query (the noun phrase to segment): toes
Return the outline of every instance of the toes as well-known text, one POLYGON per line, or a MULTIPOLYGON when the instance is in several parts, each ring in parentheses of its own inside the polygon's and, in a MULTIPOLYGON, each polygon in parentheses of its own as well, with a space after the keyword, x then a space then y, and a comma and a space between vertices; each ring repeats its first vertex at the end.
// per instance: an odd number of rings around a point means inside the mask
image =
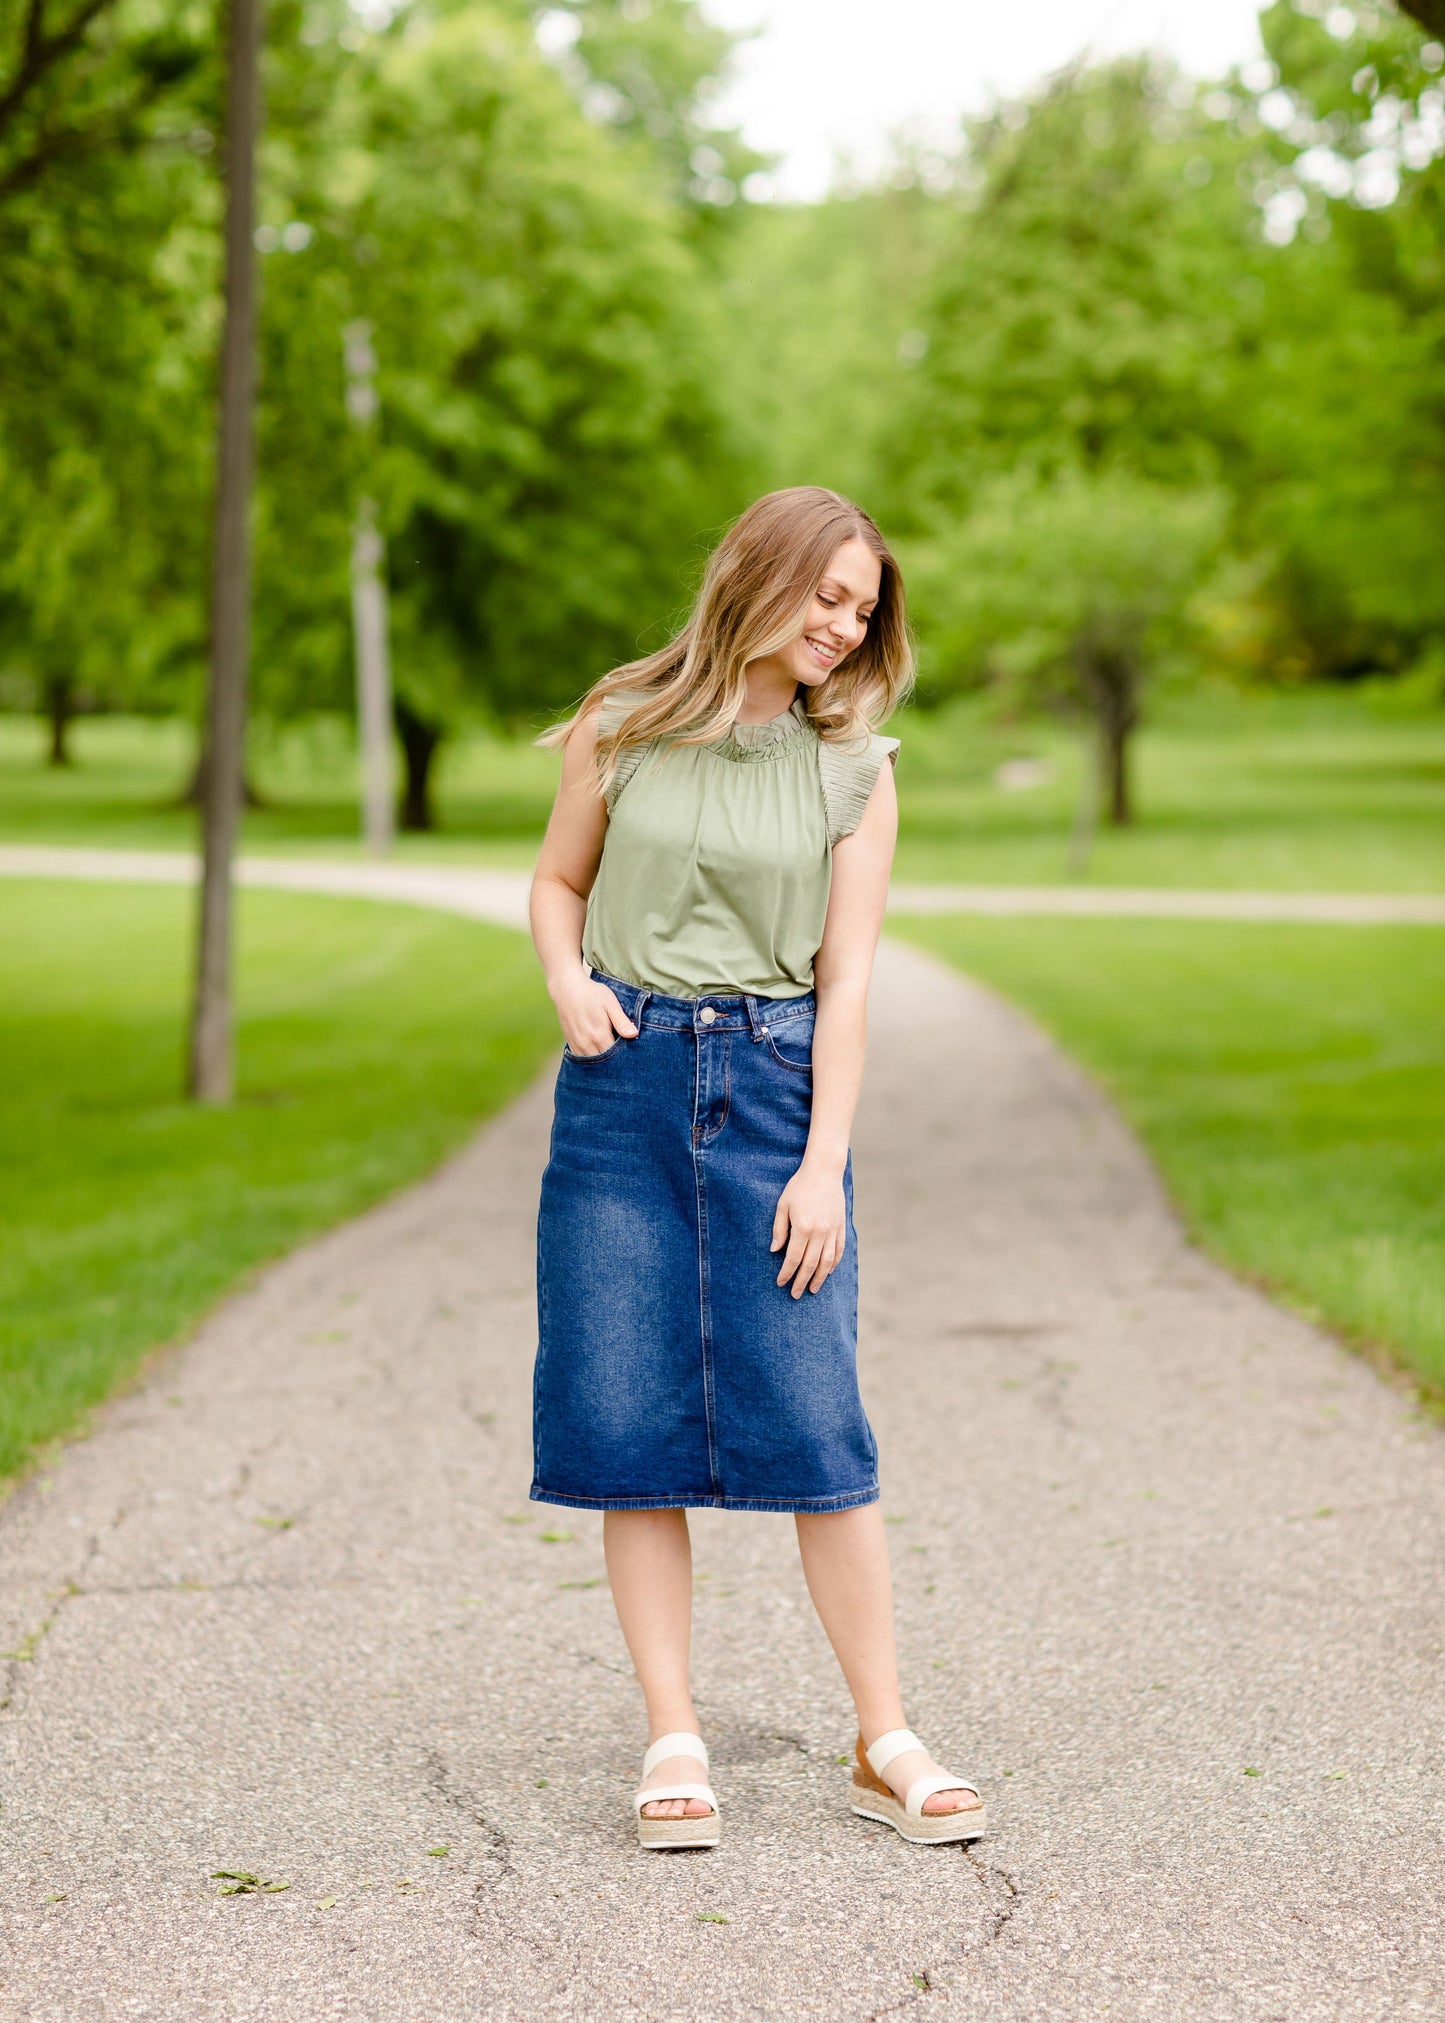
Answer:
POLYGON ((938 1815, 979 1809, 981 1801, 972 1791, 961 1789, 946 1790, 932 1795, 924 1802, 923 1813, 938 1815))

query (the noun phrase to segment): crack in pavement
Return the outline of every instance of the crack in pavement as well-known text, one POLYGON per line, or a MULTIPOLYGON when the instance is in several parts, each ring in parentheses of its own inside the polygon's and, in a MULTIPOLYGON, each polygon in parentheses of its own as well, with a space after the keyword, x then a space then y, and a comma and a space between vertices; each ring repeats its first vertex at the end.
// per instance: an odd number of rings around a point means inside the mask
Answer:
MULTIPOLYGON (((966 1859, 988 1892, 992 1895, 1000 1882, 1008 1893, 1005 1900, 994 1912, 991 1926, 980 1942, 962 1945, 961 1954, 965 1963, 975 1961, 998 1940, 1013 1917, 1018 1906, 1019 1891, 1017 1883, 1007 1870, 983 1857, 978 1842, 957 1843, 957 1853, 966 1859)), ((950 1956, 935 1964, 926 1966, 910 1975, 914 1985, 911 1991, 860 2018, 858 2023, 884 2023, 884 2019, 900 2014, 924 1994, 945 1993, 952 1984, 948 1976, 955 1959, 950 1956)), ((947 1856, 941 1848, 937 1853, 947 1856)))
POLYGON ((7 1874, 51 1877, 55 1849, 107 1888, 28 1920, 6 1908, 6 1994, 33 2017, 268 2023, 342 2014, 391 2023, 430 2014, 472 2023, 748 2022, 905 2023, 915 2000, 1035 2022, 1129 2010, 1130 2023, 1206 2015, 1212 2023, 1374 2023, 1441 2010, 1442 1911, 1428 1738, 1445 1720, 1435 1601, 1445 1510, 1445 1445, 1334 1344, 1200 1259, 1154 1292, 1184 1252, 1163 1191, 1110 1111, 1015 1013, 919 956, 884 944, 869 1023, 875 1041, 855 1135, 865 1272, 859 1371, 884 1454, 885 1486, 934 1558, 902 1560, 902 1647, 919 1727, 966 1731, 990 1791, 1009 1792, 1008 1833, 957 1860, 856 1833, 834 1784, 847 1695, 798 1579, 787 1519, 698 1517, 712 1593, 748 1601, 699 1614, 699 1712, 738 1771, 738 1817, 719 1854, 672 1863, 625 1847, 619 1766, 641 1740, 636 1682, 609 1612, 590 1524, 565 1557, 497 1527, 526 1497, 531 1310, 514 1283, 546 1154, 546 1074, 438 1177, 268 1274, 265 1296, 213 1316, 156 1384, 184 1390, 183 1411, 125 1402, 0 1522, 0 1578, 10 1592, 12 1713, 2 1722, 7 1874), (188 1835, 222 1831, 276 1862, 319 1828, 338 1863, 454 1838, 453 1881, 433 1926, 372 1918, 352 1978, 338 1964, 344 1909, 300 1931, 278 1896, 272 1949, 237 1946, 240 1920, 110 1884, 161 1870, 188 1835), (509 1752, 558 1728, 588 1772, 562 1807, 509 1752), (1167 1520, 1125 1567, 1093 1520, 1159 1488, 1167 1520), (313 1511, 285 1545, 250 1523, 271 1492, 313 1511), (344 1350, 307 1347, 342 1289, 358 1304, 344 1350), (1109 1843, 1138 1874, 1093 1859, 1104 1792, 1109 1843), (600 1577, 591 1599, 555 1593, 565 1571, 600 1577), (236 1600, 171 1608, 164 1595, 210 1590, 236 1600), (137 1598, 62 1615, 88 1593, 137 1598))
POLYGON ((489 1879, 478 1880, 474 1898, 490 1885, 517 1874, 509 1836, 489 1819, 474 1796, 455 1787, 439 1750, 429 1746, 423 1752, 427 1782, 446 1805, 459 1812, 486 1835, 493 1851, 484 1858, 495 1864, 495 1874, 489 1879))
POLYGON ((117 1530, 127 1515, 128 1505, 120 1502, 106 1527, 90 1534, 77 1567, 51 1595, 52 1605, 38 1624, 22 1635, 16 1647, 4 1653, 6 1668, 0 1680, 0 1712, 18 1715, 21 1711, 20 1683, 23 1676, 28 1684, 33 1684, 35 1674, 21 1675, 20 1666, 35 1663, 38 1651, 69 1602, 85 1593, 83 1576, 100 1554, 105 1533, 117 1530))

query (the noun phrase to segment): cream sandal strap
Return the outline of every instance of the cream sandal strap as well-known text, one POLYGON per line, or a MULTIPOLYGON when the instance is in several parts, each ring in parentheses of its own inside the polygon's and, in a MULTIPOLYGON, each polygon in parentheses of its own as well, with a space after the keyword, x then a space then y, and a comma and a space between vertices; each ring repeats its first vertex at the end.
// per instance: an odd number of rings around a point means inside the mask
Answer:
POLYGON ((645 1805, 655 1802, 677 1799, 697 1799, 706 1801, 715 1813, 719 1811, 718 1803, 710 1785, 697 1783, 677 1783, 654 1787, 645 1787, 634 1793, 634 1804, 639 1813, 645 1805))
POLYGON ((922 1808, 928 1798, 943 1790, 965 1790, 971 1792, 976 1799, 981 1796, 975 1787, 953 1776, 926 1776, 917 1780, 909 1787, 905 1803, 905 1810, 910 1817, 917 1819, 923 1816, 922 1808))
POLYGON ((901 1754, 911 1750, 923 1750, 924 1746, 915 1733, 907 1728, 887 1732, 866 1748, 866 1755, 875 1775, 881 1778, 888 1764, 901 1754))
POLYGON ((642 1774, 645 1779, 660 1762, 672 1756, 684 1756, 700 1762, 705 1770, 709 1767, 708 1751, 701 1738, 693 1733, 678 1731, 663 1736, 649 1746, 644 1755, 642 1774))

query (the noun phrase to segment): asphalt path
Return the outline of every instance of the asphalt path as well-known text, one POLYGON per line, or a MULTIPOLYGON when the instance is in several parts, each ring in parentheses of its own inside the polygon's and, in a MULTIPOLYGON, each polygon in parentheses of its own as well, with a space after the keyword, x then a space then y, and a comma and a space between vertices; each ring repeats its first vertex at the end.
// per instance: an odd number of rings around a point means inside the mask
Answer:
POLYGON ((1442 1594, 1445 1444, 1406 1393, 1190 1249, 1137 1146, 1091 1086, 1018 1012, 919 953, 884 940, 874 983, 868 1075, 855 1133, 863 1395, 881 1445, 910 1719, 947 1763, 981 1783, 995 1827, 971 1850, 914 1848, 847 1811, 848 1701, 803 1589, 788 1517, 697 1512, 696 1676, 725 1828, 719 1851, 659 1856, 637 1848, 629 1803, 646 1735, 603 1577, 599 1517, 528 1503, 535 1207, 550 1114, 550 1071, 432 1180, 289 1258, 223 1307, 0 1508, 0 2014, 7 2023, 321 2023, 625 2023, 933 2019, 1397 2019, 1445 2012, 1442 1594), (218 1868, 287 1887, 221 1897, 218 1868))
MULTIPOLYGON (((1151 887, 916 884, 894 881, 887 905, 893 914, 965 913, 996 917, 1148 918, 1280 922, 1331 925, 1445 925, 1445 893, 1335 893, 1151 887)), ((237 881, 247 887, 378 898, 526 926, 529 871, 425 862, 248 855, 237 860, 237 881)), ((154 883, 194 883, 199 876, 198 858, 187 852, 0 844, 0 876, 154 883)))

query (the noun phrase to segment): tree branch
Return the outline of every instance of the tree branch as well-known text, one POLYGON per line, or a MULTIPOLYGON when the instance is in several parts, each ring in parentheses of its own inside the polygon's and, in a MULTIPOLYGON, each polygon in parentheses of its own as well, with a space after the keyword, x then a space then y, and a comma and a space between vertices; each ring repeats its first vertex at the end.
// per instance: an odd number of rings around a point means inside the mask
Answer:
POLYGON ((102 13, 117 4, 117 0, 84 0, 70 21, 50 35, 44 33, 44 0, 31 0, 27 11, 20 62, 14 78, 0 93, 0 135, 22 107, 25 101, 50 71, 81 42, 94 20, 102 13))
POLYGON ((1400 10, 1413 18, 1435 38, 1445 41, 1445 0, 1397 0, 1400 10))
POLYGON ((112 147, 134 147, 134 121, 164 93, 166 82, 150 78, 123 105, 107 109, 105 117, 88 125, 42 128, 26 152, 0 172, 0 203, 32 186, 47 168, 62 160, 79 158, 112 147))

